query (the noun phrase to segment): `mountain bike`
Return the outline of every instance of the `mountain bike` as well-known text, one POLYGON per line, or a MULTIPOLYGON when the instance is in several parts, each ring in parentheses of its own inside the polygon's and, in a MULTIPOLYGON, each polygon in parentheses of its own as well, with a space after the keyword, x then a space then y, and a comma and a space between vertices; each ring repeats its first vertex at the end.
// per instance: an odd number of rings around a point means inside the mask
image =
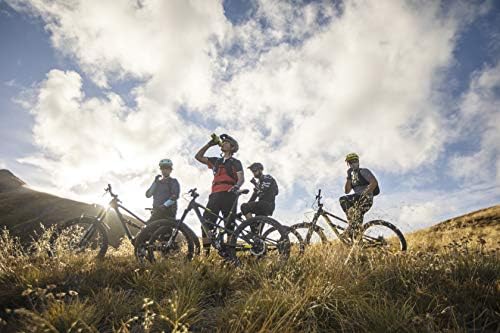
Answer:
POLYGON ((214 213, 196 201, 199 196, 195 187, 187 192, 191 199, 181 218, 177 220, 160 220, 149 223, 137 236, 135 244, 135 252, 137 259, 141 262, 145 260, 152 262, 172 257, 182 257, 190 260, 197 251, 196 246, 179 248, 176 243, 179 233, 183 234, 184 238, 188 238, 188 244, 199 242, 198 238, 194 239, 182 231, 188 227, 185 222, 189 212, 193 211, 210 243, 224 259, 234 263, 239 263, 239 257, 243 253, 247 253, 253 256, 262 257, 269 253, 275 252, 279 258, 284 259, 289 257, 290 245, 288 235, 289 229, 283 226, 277 221, 269 217, 257 216, 243 221, 233 230, 226 228, 233 219, 238 197, 243 194, 247 194, 250 190, 242 190, 235 192, 237 196, 233 204, 230 214, 226 217, 214 213), (202 212, 208 212, 216 217, 215 223, 204 218, 202 212), (266 230, 270 229, 274 230, 265 236, 253 230, 266 230))
MULTIPOLYGON (((107 207, 103 207, 96 216, 83 215, 79 217, 68 220, 57 226, 49 238, 49 255, 54 256, 62 250, 68 250, 75 253, 89 253, 100 258, 104 257, 109 246, 108 233, 111 229, 109 225, 105 222, 109 211, 114 210, 123 228, 126 237, 133 243, 135 239, 131 228, 139 230, 148 223, 142 219, 121 204, 122 203, 117 194, 113 193, 111 185, 109 183, 104 192, 112 197, 107 207), (121 209, 136 219, 140 224, 135 223, 129 218, 123 215, 120 211, 121 209)), ((191 230, 186 230, 191 238, 196 234, 191 230)))
POLYGON ((382 220, 374 220, 363 223, 353 223, 327 211, 323 207, 321 189, 317 192, 313 206, 315 213, 311 222, 304 222, 293 225, 289 228, 299 233, 305 246, 315 243, 324 243, 329 242, 322 227, 317 224, 321 216, 340 241, 350 246, 357 244, 364 248, 383 248, 392 252, 407 250, 407 243, 403 234, 396 226, 389 222, 382 220), (346 225, 340 225, 333 222, 331 218, 335 219, 346 225))

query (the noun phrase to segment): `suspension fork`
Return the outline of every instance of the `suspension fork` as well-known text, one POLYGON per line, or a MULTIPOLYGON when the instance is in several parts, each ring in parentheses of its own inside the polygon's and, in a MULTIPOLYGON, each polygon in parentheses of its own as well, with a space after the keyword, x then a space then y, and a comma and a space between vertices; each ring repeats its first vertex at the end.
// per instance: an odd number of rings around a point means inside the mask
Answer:
MULTIPOLYGON (((81 238, 79 242, 78 246, 81 247, 92 237, 97 227, 96 223, 92 223, 89 228, 85 231, 84 235, 81 238)), ((95 219, 99 224, 103 224, 103 222, 102 222, 106 216, 109 209, 109 208, 105 209, 103 208, 99 213, 95 219)))
POLYGON ((311 225, 308 229, 308 231, 306 235, 306 239, 305 240, 306 244, 309 244, 316 225, 318 220, 322 213, 322 208, 319 208, 316 212, 311 223, 311 225))
POLYGON ((177 236, 181 225, 185 219, 188 213, 193 209, 195 210, 197 216, 198 214, 199 216, 199 212, 196 208, 196 205, 194 201, 194 199, 192 199, 188 206, 184 211, 182 217, 181 215, 181 219, 177 219, 176 222, 173 232, 171 234, 169 239, 167 243, 167 247, 171 245, 174 240, 177 236))

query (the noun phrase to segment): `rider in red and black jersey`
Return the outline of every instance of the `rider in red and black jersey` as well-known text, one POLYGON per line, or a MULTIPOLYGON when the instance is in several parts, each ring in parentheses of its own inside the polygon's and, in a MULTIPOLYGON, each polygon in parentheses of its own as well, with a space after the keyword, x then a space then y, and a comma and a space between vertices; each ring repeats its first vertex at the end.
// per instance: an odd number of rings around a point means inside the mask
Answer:
MULTIPOLYGON (((212 184, 212 189, 208 202, 206 206, 213 214, 206 211, 203 217, 208 221, 215 222, 218 214, 222 212, 223 216, 227 217, 230 213, 234 203, 238 199, 235 192, 239 190, 244 181, 244 175, 241 162, 232 156, 240 149, 237 140, 226 134, 220 135, 221 145, 222 157, 208 157, 204 156, 207 150, 211 147, 218 144, 212 140, 202 147, 195 156, 196 160, 206 165, 213 171, 214 177, 212 184)), ((202 228, 203 246, 207 255, 209 253, 210 243, 203 229, 202 228)), ((234 218, 227 222, 225 226, 227 229, 234 230, 234 218)), ((233 210, 233 217, 237 213, 233 210)))

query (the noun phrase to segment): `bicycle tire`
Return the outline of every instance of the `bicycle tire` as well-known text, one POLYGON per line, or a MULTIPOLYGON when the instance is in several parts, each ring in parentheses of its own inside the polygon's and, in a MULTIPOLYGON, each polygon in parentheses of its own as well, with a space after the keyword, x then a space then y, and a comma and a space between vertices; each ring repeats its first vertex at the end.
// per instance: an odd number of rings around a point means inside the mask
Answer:
MULTIPOLYGON (((199 238, 196 234, 188 225, 184 224, 186 226, 187 230, 190 234, 191 240, 192 238, 194 249, 193 247, 193 252, 195 256, 199 256, 201 252, 201 244, 199 238)), ((163 226, 156 230, 155 233, 156 234, 162 233, 166 231, 168 227, 163 226)))
POLYGON ((304 243, 304 246, 307 246, 311 244, 311 240, 318 240, 322 243, 327 243, 328 239, 325 234, 322 227, 315 224, 308 222, 303 222, 292 225, 290 228, 300 234, 304 243), (307 235, 311 232, 308 239, 307 235))
POLYGON ((54 257, 62 250, 68 250, 72 252, 82 252, 86 250, 95 251, 97 258, 103 258, 107 251, 109 244, 107 232, 102 223, 95 217, 80 217, 68 220, 57 226, 56 228, 49 238, 49 256, 54 257), (83 239, 78 240, 78 235, 85 236, 86 240, 82 243, 83 239), (92 234, 85 235, 88 231, 92 234), (77 245, 75 241, 79 241, 77 245), (94 229, 89 229, 94 226, 94 229))
POLYGON ((368 222, 363 225, 362 234, 362 241, 364 247, 384 247, 390 251, 407 251, 407 242, 403 234, 396 226, 389 222, 382 220, 373 220, 368 222), (382 232, 385 234, 377 234, 377 232, 382 232), (389 237, 384 236, 389 234, 389 237), (389 239, 393 242, 388 242, 389 239))
POLYGON ((238 252, 250 252, 251 255, 260 258, 277 249, 279 260, 287 260, 290 253, 290 241, 288 235, 289 229, 283 226, 277 221, 271 218, 262 216, 257 216, 246 220, 239 225, 232 234, 226 247, 226 253, 229 259, 239 264, 238 252), (264 238, 263 235, 268 228, 274 228, 277 233, 275 238, 264 238), (259 228, 265 232, 261 235, 252 231, 259 230, 259 228), (240 251, 245 249, 249 251, 240 251))
MULTIPOLYGON (((297 240, 298 248, 298 254, 301 255, 304 253, 305 249, 305 244, 303 238, 298 231, 298 230, 283 225, 284 228, 285 226, 288 230, 290 236, 291 233, 297 240)), ((266 237, 273 232, 277 230, 273 227, 268 229, 263 233, 263 237, 266 237)), ((289 236, 290 242, 291 250, 293 249, 293 245, 295 244, 289 236)))
POLYGON ((177 237, 182 236, 184 241, 182 239, 176 240, 167 247, 167 242, 170 238, 171 232, 177 225, 178 221, 169 219, 160 219, 149 223, 140 231, 135 240, 134 245, 134 253, 138 261, 142 263, 145 259, 152 263, 159 261, 160 258, 174 257, 182 252, 185 259, 192 260, 194 253, 194 242, 191 237, 194 232, 183 223, 179 224, 177 237))

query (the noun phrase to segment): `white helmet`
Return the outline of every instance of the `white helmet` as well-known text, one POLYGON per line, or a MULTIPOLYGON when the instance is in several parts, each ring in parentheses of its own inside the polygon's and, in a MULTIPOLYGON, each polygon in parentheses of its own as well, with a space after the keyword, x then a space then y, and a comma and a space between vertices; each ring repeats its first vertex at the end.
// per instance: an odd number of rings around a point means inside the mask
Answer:
POLYGON ((165 167, 173 167, 173 162, 169 159, 163 159, 159 162, 159 166, 160 168, 165 167))

